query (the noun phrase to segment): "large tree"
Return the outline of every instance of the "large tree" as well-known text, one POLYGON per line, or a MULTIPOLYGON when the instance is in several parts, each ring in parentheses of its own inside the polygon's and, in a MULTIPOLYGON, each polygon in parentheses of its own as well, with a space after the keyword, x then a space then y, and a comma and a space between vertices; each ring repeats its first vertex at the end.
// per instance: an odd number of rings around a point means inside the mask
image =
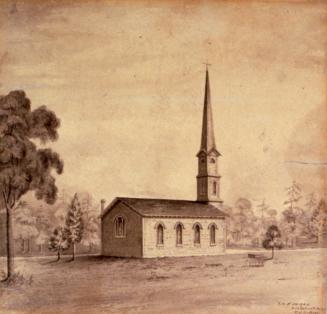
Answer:
POLYGON ((57 131, 61 123, 55 114, 44 106, 31 110, 31 104, 24 91, 12 91, 8 95, 0 96, 0 190, 2 201, 4 205, 6 213, 6 227, 7 275, 5 280, 9 279, 13 273, 13 227, 12 223, 13 209, 22 196, 29 191, 34 191, 37 199, 42 199, 50 204, 55 202, 57 195, 57 188, 55 184, 55 179, 52 174, 52 170, 56 170, 57 174, 61 174, 63 170, 63 163, 58 154, 48 148, 38 148, 39 145, 43 145, 50 141, 55 141, 58 137, 57 131))

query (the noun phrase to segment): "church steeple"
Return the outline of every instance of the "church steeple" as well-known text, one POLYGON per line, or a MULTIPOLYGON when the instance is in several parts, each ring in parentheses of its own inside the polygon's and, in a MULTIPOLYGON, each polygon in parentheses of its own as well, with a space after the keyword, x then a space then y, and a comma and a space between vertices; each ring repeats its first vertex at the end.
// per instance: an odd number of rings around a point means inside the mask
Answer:
POLYGON ((210 90, 209 74, 208 67, 206 69, 205 89, 203 113, 201 143, 200 149, 197 155, 198 159, 197 191, 197 201, 202 202, 217 202, 221 203, 222 201, 219 196, 220 192, 220 176, 218 173, 218 158, 220 154, 216 147, 214 132, 213 119, 210 90))
POLYGON ((205 88, 204 103, 203 113, 202 130, 201 144, 200 151, 203 151, 208 152, 212 150, 216 150, 218 152, 216 149, 213 121, 211 103, 210 87, 209 76, 208 67, 206 70, 205 88))

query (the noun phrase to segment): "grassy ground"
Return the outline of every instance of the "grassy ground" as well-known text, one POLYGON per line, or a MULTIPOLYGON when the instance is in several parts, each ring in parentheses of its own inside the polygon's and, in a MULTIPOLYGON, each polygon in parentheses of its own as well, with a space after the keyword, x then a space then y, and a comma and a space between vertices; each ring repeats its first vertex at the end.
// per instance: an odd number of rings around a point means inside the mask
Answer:
POLYGON ((0 286, 0 312, 31 313, 221 313, 268 313, 293 313, 310 314, 323 313, 323 290, 326 285, 326 270, 327 250, 299 251, 277 252, 276 257, 273 261, 267 261, 264 267, 248 267, 246 254, 236 254, 213 257, 169 258, 157 259, 122 259, 91 257, 80 257, 74 262, 63 261, 58 263, 52 263, 53 258, 29 258, 16 260, 16 268, 28 280, 24 283, 8 287, 0 286))

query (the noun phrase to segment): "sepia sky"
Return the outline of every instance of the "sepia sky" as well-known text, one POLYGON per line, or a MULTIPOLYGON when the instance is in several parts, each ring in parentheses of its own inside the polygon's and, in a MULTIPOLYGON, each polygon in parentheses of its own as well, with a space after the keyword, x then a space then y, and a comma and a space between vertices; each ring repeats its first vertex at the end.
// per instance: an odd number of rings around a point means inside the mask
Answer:
POLYGON ((69 190, 89 190, 97 199, 104 198, 109 202, 114 196, 123 196, 195 199, 197 166, 196 155, 200 145, 205 69, 203 62, 211 62, 210 73, 211 89, 217 147, 222 154, 219 163, 221 176, 221 195, 227 204, 232 204, 240 196, 256 201, 263 198, 272 206, 280 210, 285 197, 285 187, 295 180, 302 184, 304 191, 322 193, 323 183, 327 176, 326 85, 327 4, 323 2, 294 1, 96 1, 0 1, 0 94, 6 94, 13 89, 24 89, 34 108, 44 104, 56 112, 61 120, 60 137, 53 147, 65 161, 64 174, 57 180, 59 188, 65 187, 69 190))

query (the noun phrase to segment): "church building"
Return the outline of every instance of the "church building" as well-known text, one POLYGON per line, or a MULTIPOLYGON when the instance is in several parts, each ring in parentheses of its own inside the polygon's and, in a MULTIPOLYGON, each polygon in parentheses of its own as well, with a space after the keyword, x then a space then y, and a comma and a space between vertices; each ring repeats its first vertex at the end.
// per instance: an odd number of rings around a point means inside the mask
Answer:
POLYGON ((218 170, 218 159, 220 154, 216 147, 214 134, 213 119, 210 94, 209 74, 207 68, 206 73, 201 144, 200 149, 196 156, 198 160, 197 189, 197 201, 180 200, 116 197, 106 208, 102 202, 101 227, 102 254, 106 256, 125 257, 140 257, 149 258, 154 257, 216 255, 221 254, 225 251, 226 239, 225 215, 223 211, 223 202, 220 197, 220 176, 218 170))

